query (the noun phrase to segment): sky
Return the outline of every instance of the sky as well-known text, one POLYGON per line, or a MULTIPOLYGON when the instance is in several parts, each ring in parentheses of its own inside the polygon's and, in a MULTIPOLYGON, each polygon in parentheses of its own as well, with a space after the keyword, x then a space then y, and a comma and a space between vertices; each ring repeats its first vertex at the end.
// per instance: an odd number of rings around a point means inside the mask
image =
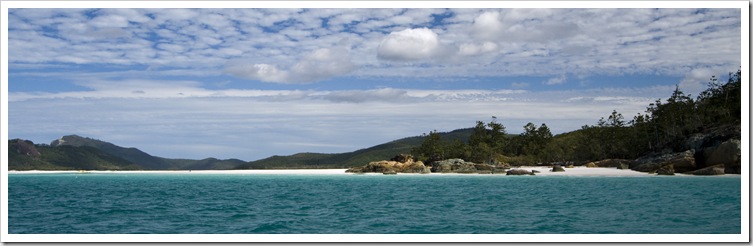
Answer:
MULTIPOLYGON (((676 86, 693 97, 705 88, 712 75, 726 81, 727 74, 742 68, 741 10, 733 8, 694 9, 681 6, 674 8, 462 8, 291 8, 283 8, 8 8, 7 37, 8 136, 46 144, 65 135, 75 134, 140 149, 153 155, 171 158, 237 158, 248 161, 303 152, 343 153, 423 133, 473 127, 476 121, 490 122, 493 116, 511 133, 520 133, 526 123, 545 124, 557 134, 592 125, 615 109, 629 120, 657 99, 667 99, 676 86)), ((170 7, 185 7, 174 2, 170 7)))

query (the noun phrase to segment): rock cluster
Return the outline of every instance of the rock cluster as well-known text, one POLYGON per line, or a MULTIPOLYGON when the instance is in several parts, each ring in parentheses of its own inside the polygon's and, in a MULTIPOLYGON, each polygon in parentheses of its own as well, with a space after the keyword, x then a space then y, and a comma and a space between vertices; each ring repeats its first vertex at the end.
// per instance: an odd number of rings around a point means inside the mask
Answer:
POLYGON ((494 165, 486 164, 479 164, 465 161, 461 159, 446 159, 448 160, 437 161, 432 164, 431 171, 439 173, 483 173, 487 174, 502 173, 511 166, 507 164, 494 165))
POLYGON ((371 162, 365 166, 359 167, 354 167, 345 171, 351 173, 381 173, 386 174, 409 173, 429 173, 430 169, 424 165, 424 163, 420 161, 414 161, 412 156, 408 155, 399 155, 388 161, 387 160, 371 162))
POLYGON ((672 166, 672 170, 675 172, 686 172, 696 170, 696 164, 693 150, 689 150, 682 152, 670 153, 646 156, 637 159, 629 166, 633 170, 643 172, 657 172, 661 169, 669 170, 668 166, 672 166))
POLYGON ((364 166, 351 168, 345 171, 351 173, 381 173, 386 174, 409 173, 428 173, 432 172, 441 173, 469 173, 488 174, 503 173, 510 168, 509 164, 501 164, 495 165, 474 163, 465 161, 461 159, 451 159, 434 162, 429 168, 422 161, 414 161, 412 155, 400 154, 388 161, 387 160, 371 162, 364 166))

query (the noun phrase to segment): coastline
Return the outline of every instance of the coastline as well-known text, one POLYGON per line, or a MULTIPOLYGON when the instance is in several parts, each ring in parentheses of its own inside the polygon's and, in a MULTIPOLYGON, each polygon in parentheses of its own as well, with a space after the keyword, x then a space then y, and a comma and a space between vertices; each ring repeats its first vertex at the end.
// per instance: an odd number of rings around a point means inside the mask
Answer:
MULTIPOLYGON (((384 175, 381 173, 369 173, 357 174, 344 172, 348 169, 258 169, 254 170, 151 170, 127 171, 105 170, 80 171, 72 170, 38 170, 18 171, 14 170, 8 171, 8 174, 48 174, 67 173, 74 174, 78 173, 83 174, 106 174, 110 173, 125 174, 194 174, 198 175, 205 174, 240 174, 283 175, 384 175)), ((657 176, 656 174, 652 174, 630 170, 623 170, 615 168, 605 167, 590 168, 584 167, 565 168, 565 172, 551 172, 551 167, 541 166, 521 166, 513 169, 523 169, 529 171, 533 170, 540 171, 534 176, 561 176, 584 177, 615 177, 638 176, 657 176)), ((428 174, 398 173, 398 175, 441 176, 456 175, 469 176, 507 176, 504 174, 474 174, 452 173, 432 173, 428 174)), ((731 174, 715 175, 716 176, 740 176, 731 174)), ((697 175, 679 174, 675 176, 695 176, 697 175)))

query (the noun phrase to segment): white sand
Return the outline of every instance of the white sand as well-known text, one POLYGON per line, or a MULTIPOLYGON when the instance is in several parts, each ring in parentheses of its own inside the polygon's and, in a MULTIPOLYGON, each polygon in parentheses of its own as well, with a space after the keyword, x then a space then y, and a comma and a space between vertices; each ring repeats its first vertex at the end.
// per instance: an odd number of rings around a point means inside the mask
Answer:
POLYGON ((602 167, 596 168, 579 167, 569 168, 564 168, 566 172, 553 172, 549 171, 553 168, 545 167, 520 167, 520 169, 529 170, 536 170, 541 172, 534 175, 541 176, 653 176, 657 174, 650 174, 642 172, 635 171, 627 169, 625 170, 614 168, 600 168, 602 167))
MULTIPOLYGON (((314 175, 325 174, 330 175, 334 174, 353 175, 384 175, 380 173, 371 173, 361 174, 345 173, 345 169, 275 169, 273 170, 194 170, 190 171, 186 170, 166 171, 85 171, 88 173, 143 173, 166 174, 297 174, 314 175)), ((589 168, 583 167, 565 168, 565 172, 550 172, 551 168, 543 166, 522 166, 513 169, 535 170, 539 171, 535 176, 611 176, 615 177, 628 176, 656 176, 656 174, 651 174, 629 170, 622 170, 615 168, 589 168)), ((31 171, 8 171, 12 174, 66 173, 79 173, 79 171, 43 171, 33 170, 31 171)), ((414 174, 400 173, 396 175, 492 175, 490 174, 470 174, 448 173, 414 174)), ((496 175, 506 175, 504 174, 493 174, 496 175)), ((680 176, 685 174, 676 174, 680 176)))

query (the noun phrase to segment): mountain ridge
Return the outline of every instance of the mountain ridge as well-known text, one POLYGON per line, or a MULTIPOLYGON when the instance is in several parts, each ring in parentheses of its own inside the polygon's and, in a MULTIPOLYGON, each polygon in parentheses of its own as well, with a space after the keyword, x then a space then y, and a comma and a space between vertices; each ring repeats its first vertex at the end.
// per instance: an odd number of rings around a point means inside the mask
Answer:
MULTIPOLYGON (((109 142, 73 134, 64 136, 52 141, 49 145, 41 144, 35 144, 28 140, 17 139, 9 140, 9 170, 73 170, 77 169, 92 170, 221 170, 244 169, 293 169, 348 168, 361 165, 375 160, 388 159, 399 153, 410 153, 413 148, 419 146, 423 140, 425 136, 415 136, 403 138, 349 152, 337 153, 317 153, 305 152, 284 156, 276 155, 253 161, 244 161, 236 158, 226 159, 219 159, 211 157, 199 160, 176 158, 165 158, 151 155, 134 147, 123 147, 109 142), (65 152, 66 158, 51 158, 65 152)), ((442 133, 442 137, 450 140, 457 139, 465 142, 473 129, 465 128, 442 133)))

